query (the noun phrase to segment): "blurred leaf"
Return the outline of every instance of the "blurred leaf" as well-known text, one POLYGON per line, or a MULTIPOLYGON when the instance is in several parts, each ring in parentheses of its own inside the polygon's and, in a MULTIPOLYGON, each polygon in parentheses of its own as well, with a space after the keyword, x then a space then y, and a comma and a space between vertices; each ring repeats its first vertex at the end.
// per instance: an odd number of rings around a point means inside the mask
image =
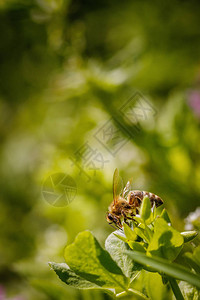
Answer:
POLYGON ((112 258, 117 264, 123 272, 125 276, 131 279, 133 279, 135 277, 136 273, 136 271, 141 269, 141 267, 139 267, 137 263, 134 263, 132 259, 124 252, 129 249, 130 249, 127 244, 118 238, 116 237, 114 233, 111 233, 106 240, 105 245, 106 250, 108 251, 112 258))
POLYGON ((157 218, 155 221, 154 226, 154 233, 153 237, 150 242, 147 250, 149 254, 153 256, 157 256, 169 259, 171 261, 173 261, 181 250, 183 243, 183 238, 180 233, 167 224, 165 220, 161 218, 157 218))
POLYGON ((193 257, 192 253, 187 252, 185 253, 184 254, 184 258, 187 263, 191 268, 192 269, 198 274, 200 274, 200 267, 193 258, 193 257))
POLYGON ((188 252, 184 253, 184 256, 187 262, 191 267, 192 268, 194 269, 196 273, 200 274, 200 246, 198 246, 198 247, 194 249, 193 253, 188 252))
POLYGON ((135 261, 144 265, 149 266, 150 266, 158 272, 162 272, 174 278, 189 282, 190 283, 198 288, 200 288, 200 276, 197 275, 191 272, 187 269, 175 263, 171 264, 168 260, 156 257, 149 257, 146 255, 142 253, 134 251, 128 251, 127 254, 135 261))
POLYGON ((103 250, 94 236, 89 231, 85 231, 78 234, 73 244, 66 247, 64 256, 66 261, 69 266, 76 274, 93 283, 99 286, 106 288, 111 288, 120 287, 124 290, 126 289, 127 281, 121 270, 116 263, 112 259, 110 255, 107 251, 103 250))
POLYGON ((200 266, 200 244, 198 247, 194 249, 193 256, 194 259, 199 266, 200 266))

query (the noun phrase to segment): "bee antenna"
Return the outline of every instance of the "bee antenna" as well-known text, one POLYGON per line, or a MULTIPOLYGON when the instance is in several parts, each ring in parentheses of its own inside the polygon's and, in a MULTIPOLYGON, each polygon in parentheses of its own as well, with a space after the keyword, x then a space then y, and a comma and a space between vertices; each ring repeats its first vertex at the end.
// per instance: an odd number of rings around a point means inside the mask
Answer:
POLYGON ((109 224, 112 228, 121 230, 123 232, 122 228, 117 225, 113 226, 112 223, 109 223, 109 224))
POLYGON ((117 228, 121 231, 124 232, 122 228, 120 227, 117 228))
POLYGON ((111 224, 109 224, 112 228, 116 229, 116 227, 111 224))

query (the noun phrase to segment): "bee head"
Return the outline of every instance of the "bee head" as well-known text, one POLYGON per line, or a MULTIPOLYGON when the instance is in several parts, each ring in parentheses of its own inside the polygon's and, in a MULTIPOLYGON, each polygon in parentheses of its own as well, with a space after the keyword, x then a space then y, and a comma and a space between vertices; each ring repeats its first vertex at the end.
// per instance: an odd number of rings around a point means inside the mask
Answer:
POLYGON ((107 218, 108 223, 110 223, 110 224, 114 222, 115 217, 110 213, 107 213, 106 220, 107 218))
POLYGON ((108 224, 109 222, 109 225, 113 227, 115 229, 120 229, 120 231, 122 226, 120 220, 121 219, 119 219, 113 214, 109 212, 108 211, 106 217, 108 224))
POLYGON ((108 212, 106 218, 109 224, 114 223, 118 223, 119 221, 117 217, 115 216, 114 215, 114 214, 108 212))

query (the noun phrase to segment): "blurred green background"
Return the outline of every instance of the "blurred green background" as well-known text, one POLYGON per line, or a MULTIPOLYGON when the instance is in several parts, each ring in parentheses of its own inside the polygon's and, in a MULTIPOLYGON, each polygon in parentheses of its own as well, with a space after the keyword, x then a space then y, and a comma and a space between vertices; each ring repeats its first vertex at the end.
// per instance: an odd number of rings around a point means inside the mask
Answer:
POLYGON ((184 218, 199 205, 200 193, 200 55, 200 2, 196 0, 188 1, 141 1, 41 0, 0 0, 0 124, 0 192, 0 298, 20 300, 44 299, 111 299, 106 294, 94 291, 77 291, 62 284, 48 266, 48 261, 64 262, 63 251, 66 244, 72 242, 78 232, 88 229, 93 232, 102 245, 109 233, 113 230, 106 222, 105 215, 108 206, 112 200, 112 175, 117 166, 125 182, 133 176, 133 188, 154 192, 163 198, 175 228, 184 230, 184 218), (75 197, 67 206, 57 207, 48 203, 43 193, 50 176, 60 173, 69 174, 78 188, 75 197), (127 114, 122 114, 120 108, 136 95, 140 96, 132 107, 136 115, 130 121, 127 114), (80 150, 86 145, 91 147, 96 159, 95 164, 87 159, 80 150), (116 141, 109 135, 103 137, 105 127, 111 125, 120 136, 120 140, 116 141), (140 105, 146 105, 146 111, 141 110, 140 105), (135 132, 137 124, 140 130, 135 132), (74 158, 76 164, 71 163, 74 158))

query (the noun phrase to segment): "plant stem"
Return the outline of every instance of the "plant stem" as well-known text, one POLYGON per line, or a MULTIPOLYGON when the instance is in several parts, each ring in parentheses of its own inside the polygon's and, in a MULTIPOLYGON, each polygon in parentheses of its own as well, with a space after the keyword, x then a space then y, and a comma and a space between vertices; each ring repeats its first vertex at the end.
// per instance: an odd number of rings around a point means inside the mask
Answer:
POLYGON ((123 292, 116 294, 116 298, 120 298, 127 295, 127 293, 128 292, 124 291, 123 292))
POLYGON ((183 296, 179 287, 175 279, 170 277, 168 277, 171 288, 177 300, 184 300, 183 296))
POLYGON ((128 289, 128 292, 125 291, 120 293, 116 295, 116 298, 120 298, 127 295, 131 295, 135 294, 133 295, 137 296, 138 300, 139 298, 142 299, 149 300, 149 298, 148 298, 142 293, 136 290, 132 289, 128 289))

